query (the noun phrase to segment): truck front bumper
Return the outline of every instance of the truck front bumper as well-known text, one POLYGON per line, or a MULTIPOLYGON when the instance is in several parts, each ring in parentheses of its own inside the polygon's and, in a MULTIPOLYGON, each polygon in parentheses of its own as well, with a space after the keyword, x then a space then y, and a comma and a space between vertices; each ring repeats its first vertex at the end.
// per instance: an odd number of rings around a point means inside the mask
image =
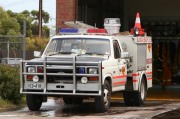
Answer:
MULTIPOLYGON (((33 62, 33 66, 35 67, 43 67, 44 71, 43 73, 31 73, 27 72, 27 64, 31 61, 21 61, 20 70, 21 85, 20 92, 22 94, 33 94, 52 95, 59 95, 59 96, 63 95, 67 95, 92 96, 97 96, 101 95, 102 85, 102 83, 101 62, 79 62, 75 61, 75 57, 65 57, 57 57, 56 60, 51 61, 46 59, 49 57, 45 57, 43 62, 41 61, 40 61, 38 66, 33 62), (84 74, 77 73, 77 68, 78 68, 81 67, 85 68, 86 71, 89 67, 94 67, 98 69, 98 74, 88 74, 87 70, 84 74), (61 81, 57 82, 50 82, 48 81, 48 77, 57 77, 61 80, 63 77, 67 77, 70 79, 70 83, 65 82, 61 81), (43 77, 43 80, 39 81, 40 82, 28 81, 27 79, 27 75, 39 76, 43 77), (89 81, 86 83, 82 83, 79 79, 79 77, 96 77, 99 79, 96 81, 89 81), (48 71, 53 69, 58 70, 64 71, 62 70, 67 70, 71 71, 71 73, 59 72, 53 73, 55 72, 48 72, 48 71), (67 64, 67 66, 65 65, 63 64, 67 64)), ((32 65, 28 65, 31 66, 32 66, 32 65)))

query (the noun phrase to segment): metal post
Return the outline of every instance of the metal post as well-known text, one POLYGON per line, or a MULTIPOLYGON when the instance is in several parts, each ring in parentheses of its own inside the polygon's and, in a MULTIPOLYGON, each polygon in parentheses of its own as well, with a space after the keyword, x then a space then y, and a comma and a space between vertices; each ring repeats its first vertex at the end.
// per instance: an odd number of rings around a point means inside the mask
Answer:
POLYGON ((9 51, 10 45, 9 47, 9 42, 8 40, 7 47, 8 52, 7 55, 7 64, 9 64, 9 51))
POLYGON ((25 61, 26 57, 26 21, 24 19, 23 24, 23 58, 25 61))
POLYGON ((43 36, 42 35, 42 0, 39 0, 39 37, 43 36))
POLYGON ((88 12, 87 10, 88 10, 87 2, 86 4, 85 9, 85 23, 87 23, 87 17, 88 15, 87 16, 88 12))
POLYGON ((24 82, 23 77, 24 77, 23 74, 24 70, 23 67, 23 63, 25 62, 21 61, 20 62, 20 93, 22 93, 23 89, 23 84, 24 84, 23 80, 24 82))

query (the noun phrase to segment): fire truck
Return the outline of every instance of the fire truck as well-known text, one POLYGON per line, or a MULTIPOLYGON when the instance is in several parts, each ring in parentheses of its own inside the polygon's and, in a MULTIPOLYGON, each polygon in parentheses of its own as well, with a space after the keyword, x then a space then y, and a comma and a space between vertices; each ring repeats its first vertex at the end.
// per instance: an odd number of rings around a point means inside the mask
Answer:
POLYGON ((52 37, 41 56, 41 57, 30 60, 22 60, 20 67, 21 84, 20 93, 25 94, 28 108, 32 111, 36 111, 40 109, 43 102, 47 101, 48 96, 61 97, 65 104, 82 104, 84 99, 93 99, 97 112, 104 112, 109 109, 111 100, 111 94, 114 92, 123 93, 124 101, 127 106, 138 106, 143 105, 149 88, 152 87, 152 37, 138 34, 138 28, 134 28, 133 34, 127 35, 121 35, 117 34, 113 35, 107 35, 106 29, 88 29, 86 33, 78 33, 78 29, 73 29, 69 28, 67 29, 61 29, 61 35, 59 35, 52 37))

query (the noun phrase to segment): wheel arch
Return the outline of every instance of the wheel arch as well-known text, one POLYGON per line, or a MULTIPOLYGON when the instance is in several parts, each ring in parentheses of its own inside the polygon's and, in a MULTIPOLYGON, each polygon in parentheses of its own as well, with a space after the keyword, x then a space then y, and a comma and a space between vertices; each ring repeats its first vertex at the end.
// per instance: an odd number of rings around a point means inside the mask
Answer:
POLYGON ((111 89, 111 93, 112 91, 112 79, 109 75, 108 77, 106 77, 104 81, 107 80, 110 85, 111 89))
POLYGON ((146 72, 142 72, 140 78, 140 80, 138 88, 139 91, 141 84, 142 80, 144 79, 146 87, 146 91, 148 89, 147 82, 147 77, 145 73, 146 72))
POLYGON ((111 89, 112 92, 112 76, 109 72, 108 74, 104 75, 103 80, 102 84, 103 83, 104 86, 104 81, 107 80, 110 85, 111 89))
POLYGON ((146 74, 143 74, 142 78, 145 80, 145 84, 147 89, 148 89, 147 82, 147 78, 146 74))

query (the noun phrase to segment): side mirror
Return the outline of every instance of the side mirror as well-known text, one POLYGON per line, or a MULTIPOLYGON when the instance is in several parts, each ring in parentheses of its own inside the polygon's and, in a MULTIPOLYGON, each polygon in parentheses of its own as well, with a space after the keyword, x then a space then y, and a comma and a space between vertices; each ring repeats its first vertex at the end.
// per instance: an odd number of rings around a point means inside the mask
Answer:
POLYGON ((37 51, 34 51, 34 57, 38 58, 41 57, 41 52, 37 51))
POLYGON ((121 58, 129 58, 129 52, 121 52, 121 58))

